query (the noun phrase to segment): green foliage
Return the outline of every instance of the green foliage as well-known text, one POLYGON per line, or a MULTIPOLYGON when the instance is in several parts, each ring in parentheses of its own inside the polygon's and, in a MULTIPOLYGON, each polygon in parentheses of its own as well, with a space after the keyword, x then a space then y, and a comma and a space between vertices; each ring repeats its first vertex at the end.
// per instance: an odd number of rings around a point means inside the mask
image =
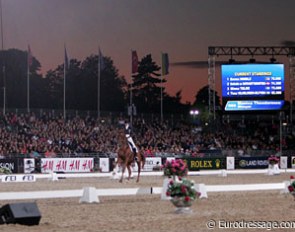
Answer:
POLYGON ((11 170, 5 167, 1 167, 3 168, 0 168, 0 174, 12 174, 11 170))
POLYGON ((168 188, 166 194, 167 196, 174 197, 183 197, 184 199, 184 201, 192 201, 196 199, 199 195, 195 189, 194 188, 194 182, 184 178, 182 178, 182 179, 178 181, 176 180, 171 180, 169 184, 168 183, 168 188))
POLYGON ((295 197, 295 180, 294 176, 290 176, 290 185, 288 187, 289 192, 295 197))

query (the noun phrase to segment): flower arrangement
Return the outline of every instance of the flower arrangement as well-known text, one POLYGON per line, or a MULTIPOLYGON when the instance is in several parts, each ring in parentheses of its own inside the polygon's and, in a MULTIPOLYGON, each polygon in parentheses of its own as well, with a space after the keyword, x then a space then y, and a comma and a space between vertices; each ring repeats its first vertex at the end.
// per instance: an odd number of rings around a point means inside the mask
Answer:
POLYGON ((182 177, 187 175, 188 169, 186 163, 181 159, 176 159, 178 160, 174 160, 168 161, 168 159, 164 165, 163 164, 164 175, 169 177, 174 176, 182 177))
POLYGON ((288 187, 289 192, 294 196, 295 199, 295 180, 294 176, 290 176, 290 185, 288 187))
POLYGON ((268 159, 270 165, 278 164, 280 160, 278 157, 272 155, 272 157, 271 155, 268 159))
POLYGON ((171 180, 168 185, 168 188, 166 194, 167 196, 172 197, 171 201, 175 206, 182 207, 191 206, 192 202, 198 197, 201 195, 194 189, 194 182, 185 178, 179 178, 179 180, 175 181, 176 180, 171 180))
POLYGON ((12 173, 11 170, 5 167, 1 167, 3 168, 0 168, 0 174, 11 174, 12 173))

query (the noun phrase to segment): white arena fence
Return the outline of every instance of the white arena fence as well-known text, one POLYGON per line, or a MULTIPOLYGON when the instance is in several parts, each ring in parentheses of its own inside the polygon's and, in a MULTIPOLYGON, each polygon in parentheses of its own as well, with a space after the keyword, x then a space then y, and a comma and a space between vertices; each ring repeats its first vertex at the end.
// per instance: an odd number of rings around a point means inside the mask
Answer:
MULTIPOLYGON (((99 197, 104 196, 125 196, 145 194, 162 194, 164 188, 160 187, 140 188, 121 188, 97 189, 93 187, 84 187, 83 189, 69 190, 38 191, 16 192, 0 192, 0 200, 22 200, 35 199, 33 200, 42 199, 61 198, 65 198, 80 197, 80 202, 84 202, 88 203, 99 202, 99 197)), ((195 189, 201 193, 200 198, 208 198, 207 193, 214 192, 250 191, 260 191, 277 190, 281 190, 281 193, 287 193, 287 187, 289 183, 288 181, 280 183, 258 184, 230 185, 215 185, 195 184, 195 189)), ((163 198, 161 199, 165 200, 168 198, 163 198)))
MULTIPOLYGON (((54 181, 64 178, 91 178, 112 177, 112 173, 98 173, 94 172, 88 173, 60 173, 53 172, 45 174, 18 174, 0 175, 1 182, 34 182, 38 179, 50 179, 54 181)), ((187 176, 197 176, 214 175, 223 176, 239 174, 269 174, 269 169, 254 169, 248 170, 250 169, 238 170, 227 170, 224 169, 220 170, 213 170, 189 171, 187 176)), ((151 172, 141 172, 140 176, 163 176, 163 171, 153 171, 151 172)), ((280 169, 280 173, 295 173, 295 169, 280 169)), ((137 172, 133 172, 133 175, 137 175, 137 172)), ((116 175, 120 175, 118 172, 116 175)))
MULTIPOLYGON (((124 188, 96 189, 93 187, 86 187, 82 189, 74 190, 35 191, 25 192, 0 192, 0 200, 14 200, 37 199, 60 198, 80 197, 80 202, 85 202, 90 203, 95 202, 99 202, 99 196, 123 196, 145 194, 161 194, 163 200, 168 199, 164 197, 166 191, 164 186, 162 187, 138 188, 124 188)), ((231 185, 215 185, 195 184, 195 189, 201 193, 200 198, 208 198, 207 193, 214 192, 248 191, 258 191, 281 190, 281 193, 287 193, 290 181, 286 181, 279 183, 249 184, 231 185)), ((49 179, 56 182, 59 178, 69 178, 104 177, 111 177, 111 173, 72 173, 70 174, 54 173, 48 174, 31 174, 1 175, 1 183, 14 182, 34 182, 38 179, 49 179)), ((226 177, 229 174, 270 174, 268 169, 261 170, 225 170, 207 171, 189 172, 188 175, 217 175, 226 177)), ((163 176, 163 172, 144 172, 141 176, 163 176)), ((280 173, 286 173, 295 172, 295 169, 282 169, 280 173)))

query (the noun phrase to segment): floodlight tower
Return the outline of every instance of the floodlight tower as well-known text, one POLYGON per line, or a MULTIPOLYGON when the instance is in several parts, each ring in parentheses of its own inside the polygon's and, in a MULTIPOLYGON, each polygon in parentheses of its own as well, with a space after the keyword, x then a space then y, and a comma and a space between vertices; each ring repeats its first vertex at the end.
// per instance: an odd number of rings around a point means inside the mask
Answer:
POLYGON ((293 118, 293 102, 295 99, 295 47, 293 50, 293 54, 290 54, 289 57, 289 74, 290 82, 289 80, 290 86, 290 121, 292 124, 293 118))
POLYGON ((215 100, 215 91, 216 87, 215 78, 215 56, 213 55, 209 55, 208 62, 209 67, 208 70, 208 94, 209 98, 208 101, 209 119, 212 114, 213 114, 213 118, 214 120, 216 119, 215 110, 216 105, 215 100))

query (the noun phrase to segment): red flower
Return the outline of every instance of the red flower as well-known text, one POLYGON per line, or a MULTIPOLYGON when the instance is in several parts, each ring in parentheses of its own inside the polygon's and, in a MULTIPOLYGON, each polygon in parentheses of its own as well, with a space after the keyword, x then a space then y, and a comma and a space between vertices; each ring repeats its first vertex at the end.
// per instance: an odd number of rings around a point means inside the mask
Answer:
POLYGON ((291 174, 290 179, 295 179, 293 175, 292 176, 291 174))
POLYGON ((170 192, 167 191, 166 194, 166 196, 170 196, 171 195, 170 192))
POLYGON ((185 200, 186 202, 190 201, 190 197, 189 196, 185 196, 185 200))
POLYGON ((181 187, 181 191, 182 193, 186 193, 187 189, 186 191, 186 186, 182 185, 181 187))
POLYGON ((294 191, 294 187, 290 185, 288 187, 289 192, 293 192, 294 191))

